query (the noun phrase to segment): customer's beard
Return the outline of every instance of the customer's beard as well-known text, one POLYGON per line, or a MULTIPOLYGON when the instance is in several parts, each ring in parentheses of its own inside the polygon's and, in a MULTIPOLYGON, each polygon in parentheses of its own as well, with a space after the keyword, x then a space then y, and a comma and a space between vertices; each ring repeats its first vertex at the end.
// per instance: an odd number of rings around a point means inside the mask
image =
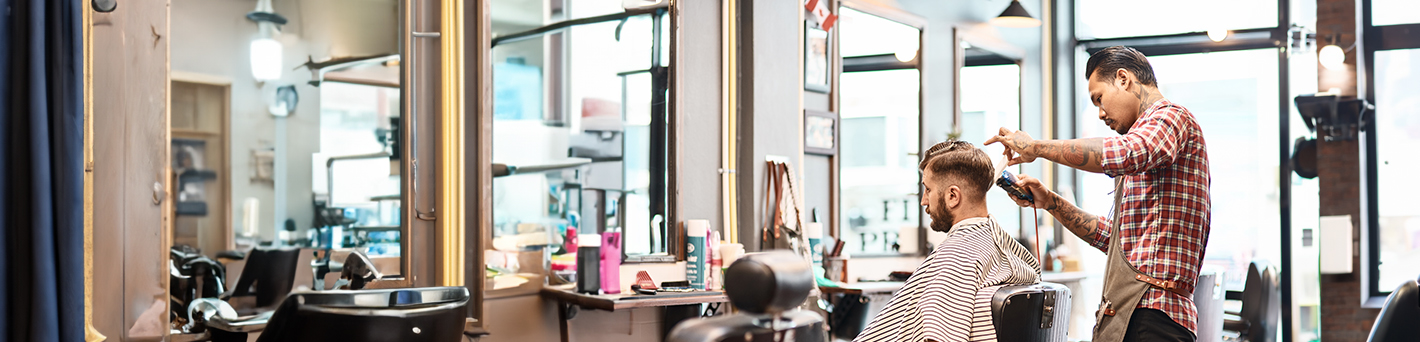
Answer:
POLYGON ((955 218, 946 207, 944 200, 939 200, 937 206, 929 206, 927 212, 932 219, 929 227, 934 231, 946 233, 950 230, 955 220, 955 218), (933 212, 932 207, 936 207, 938 212, 933 212))

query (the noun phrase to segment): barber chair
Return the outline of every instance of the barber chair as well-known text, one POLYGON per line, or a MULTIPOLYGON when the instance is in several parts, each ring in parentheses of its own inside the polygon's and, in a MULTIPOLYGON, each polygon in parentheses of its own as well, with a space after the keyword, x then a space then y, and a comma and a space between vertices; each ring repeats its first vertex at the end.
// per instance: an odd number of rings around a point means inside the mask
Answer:
POLYGON ((1415 341, 1417 329, 1416 325, 1420 320, 1420 284, 1415 280, 1408 280, 1392 292, 1373 325, 1367 341, 1372 342, 1386 342, 1415 341))
POLYGON ((1280 317, 1280 300, 1279 287, 1276 271, 1271 267, 1259 261, 1255 261, 1250 264, 1243 292, 1228 291, 1225 297, 1229 300, 1241 301, 1240 312, 1226 312, 1223 327, 1223 331, 1238 335, 1234 340, 1240 341, 1269 342, 1275 341, 1280 317))
POLYGON ((814 312, 794 309, 802 305, 815 285, 809 262, 789 251, 774 251, 746 255, 735 262, 727 269, 725 277, 725 292, 733 306, 739 309, 740 313, 709 318, 682 322, 671 331, 667 339, 671 342, 772 341, 819 342, 825 341, 822 317, 814 312))
POLYGON ((1056 283, 1043 282, 1035 284, 1009 285, 1000 287, 992 298, 991 308, 998 341, 1034 341, 1065 342, 1068 330, 1072 296, 1068 287, 1056 283))
POLYGON ((257 342, 276 341, 309 341, 354 342, 377 341, 454 342, 462 340, 469 297, 467 289, 463 287, 417 288, 364 290, 302 291, 291 293, 268 319, 259 322, 245 321, 230 321, 217 315, 206 323, 214 342, 247 341, 247 333, 260 331, 257 342))
POLYGON ((301 250, 297 248, 263 248, 259 247, 253 249, 246 257, 246 261, 238 280, 229 293, 220 298, 231 303, 233 297, 244 297, 255 296, 253 307, 243 307, 236 305, 238 312, 250 313, 274 306, 291 291, 298 266, 299 254, 301 250))

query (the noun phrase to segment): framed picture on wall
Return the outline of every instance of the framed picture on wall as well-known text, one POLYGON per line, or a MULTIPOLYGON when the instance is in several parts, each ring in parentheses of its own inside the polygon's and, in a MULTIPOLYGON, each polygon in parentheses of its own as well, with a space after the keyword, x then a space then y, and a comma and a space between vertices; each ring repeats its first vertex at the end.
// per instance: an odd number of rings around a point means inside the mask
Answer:
POLYGON ((829 52, 829 46, 830 42, 828 32, 820 28, 819 24, 812 21, 805 21, 804 60, 805 89, 825 94, 831 91, 830 78, 832 67, 829 52))
POLYGON ((837 115, 832 112, 828 112, 812 110, 805 110, 805 118, 804 122, 805 130, 805 153, 809 154, 831 156, 836 154, 837 148, 837 115))

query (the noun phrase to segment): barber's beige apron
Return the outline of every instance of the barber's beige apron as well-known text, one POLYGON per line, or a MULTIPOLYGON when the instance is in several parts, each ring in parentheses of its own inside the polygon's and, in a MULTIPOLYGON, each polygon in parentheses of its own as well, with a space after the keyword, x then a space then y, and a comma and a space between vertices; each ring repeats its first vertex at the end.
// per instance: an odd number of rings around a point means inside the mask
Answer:
POLYGON ((1096 325, 1093 336, 1092 342, 1115 342, 1123 340, 1131 317, 1146 291, 1152 286, 1182 294, 1184 291, 1176 290, 1176 284, 1170 281, 1160 281, 1141 272, 1128 261, 1121 245, 1120 225, 1123 220, 1121 202, 1124 190, 1124 175, 1116 178, 1114 210, 1109 244, 1107 250, 1107 265, 1102 299, 1096 315, 1096 325))

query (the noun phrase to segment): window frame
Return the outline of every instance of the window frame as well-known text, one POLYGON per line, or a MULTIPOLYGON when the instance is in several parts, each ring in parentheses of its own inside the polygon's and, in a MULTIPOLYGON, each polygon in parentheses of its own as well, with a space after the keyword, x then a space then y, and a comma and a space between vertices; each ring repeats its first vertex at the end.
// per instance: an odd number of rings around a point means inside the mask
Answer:
MULTIPOLYGON (((1261 49, 1271 48, 1288 49, 1292 39, 1292 21, 1290 0, 1278 0, 1278 21, 1276 27, 1236 30, 1230 30, 1228 38, 1221 42, 1213 42, 1205 32, 1196 32, 1151 36, 1126 37, 1082 40, 1074 36, 1073 27, 1069 33, 1074 41, 1076 51, 1083 51, 1088 55, 1113 45, 1129 45, 1147 56, 1169 55, 1261 49)), ((1289 161, 1292 148, 1290 126, 1292 102, 1290 84, 1289 59, 1290 53, 1278 53, 1279 146, 1278 167, 1280 250, 1280 273, 1279 286, 1281 291, 1280 316, 1282 340, 1288 341, 1293 339, 1293 313, 1290 309, 1293 303, 1292 226, 1291 217, 1292 189, 1291 185, 1293 172, 1289 161)), ((1081 77, 1083 63, 1077 63, 1073 60, 1058 61, 1059 67, 1071 70, 1071 77, 1081 77)), ((1053 0, 1062 5, 1063 13, 1076 14, 1078 0, 1053 0)), ((1073 170, 1075 174, 1072 186, 1076 189, 1081 189, 1083 184, 1078 170, 1073 170)), ((1074 127, 1072 133, 1077 137, 1080 133, 1080 127, 1074 127)), ((1079 203, 1081 192, 1076 190, 1075 202, 1079 203)), ((1073 79, 1064 82, 1068 85, 1075 84, 1073 79)), ((1078 117, 1071 117, 1071 122, 1078 122, 1078 117)), ((1070 58, 1076 58, 1077 54, 1069 54, 1070 58)), ((1071 26, 1075 23, 1072 15, 1071 26)))
MULTIPOLYGON (((1368 111, 1362 119, 1364 126, 1360 134, 1364 136, 1362 143, 1364 147, 1363 164, 1362 208, 1365 212, 1360 216, 1363 231, 1362 272, 1362 305, 1367 308, 1380 308, 1392 290, 1379 288, 1380 219, 1378 201, 1377 137, 1376 139, 1375 111, 1368 111)), ((1360 1, 1360 36, 1356 43, 1360 55, 1357 60, 1358 92, 1369 103, 1375 103, 1375 55, 1377 51, 1420 49, 1420 23, 1379 26, 1373 25, 1372 1, 1360 1)))

